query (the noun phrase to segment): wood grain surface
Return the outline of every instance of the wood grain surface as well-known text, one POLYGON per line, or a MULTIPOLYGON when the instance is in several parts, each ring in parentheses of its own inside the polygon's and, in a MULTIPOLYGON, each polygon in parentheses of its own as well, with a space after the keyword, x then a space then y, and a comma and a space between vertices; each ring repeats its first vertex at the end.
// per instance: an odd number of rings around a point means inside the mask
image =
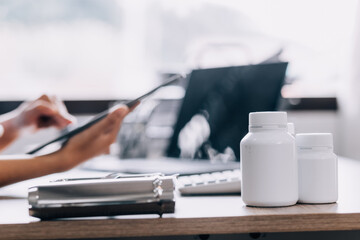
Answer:
POLYGON ((337 203, 316 205, 304 204, 299 204, 290 207, 276 208, 257 208, 245 206, 240 196, 217 196, 185 197, 177 196, 175 214, 165 214, 162 219, 155 215, 120 216, 109 218, 105 217, 72 219, 49 221, 41 221, 28 215, 28 206, 26 198, 21 198, 21 194, 26 194, 27 184, 23 183, 7 187, 0 190, 0 239, 60 239, 83 238, 105 238, 128 237, 188 235, 209 234, 229 234, 255 232, 289 232, 314 231, 360 230, 360 161, 341 158, 339 162, 339 199, 337 203))

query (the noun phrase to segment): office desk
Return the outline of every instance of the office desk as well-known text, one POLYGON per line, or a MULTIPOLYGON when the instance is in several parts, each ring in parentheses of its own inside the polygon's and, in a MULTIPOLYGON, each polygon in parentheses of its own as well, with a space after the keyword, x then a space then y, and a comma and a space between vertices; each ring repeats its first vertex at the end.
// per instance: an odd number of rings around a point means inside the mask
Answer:
POLYGON ((79 238, 104 238, 127 237, 158 236, 192 235, 207 234, 229 234, 259 232, 287 232, 320 231, 360 230, 360 161, 341 158, 339 162, 339 201, 333 204, 311 205, 301 204, 289 207, 277 208, 262 208, 246 207, 239 196, 176 197, 176 213, 164 215, 162 219, 155 215, 122 216, 111 218, 94 218, 67 220, 41 221, 28 215, 27 200, 22 198, 14 198, 7 193, 9 187, 0 191, 0 239, 56 239, 79 238))

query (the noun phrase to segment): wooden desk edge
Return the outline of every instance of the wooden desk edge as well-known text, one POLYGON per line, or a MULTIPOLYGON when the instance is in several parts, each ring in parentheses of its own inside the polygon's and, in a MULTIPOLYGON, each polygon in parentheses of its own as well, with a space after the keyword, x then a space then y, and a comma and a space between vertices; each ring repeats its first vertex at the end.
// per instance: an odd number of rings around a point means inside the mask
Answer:
POLYGON ((304 214, 243 216, 237 217, 192 218, 177 218, 139 219, 80 220, 75 222, 73 221, 45 221, 26 224, 8 224, 0 225, 0 239, 45 239, 96 238, 134 237, 157 236, 193 235, 206 234, 234 234, 256 232, 288 232, 321 231, 360 230, 360 213, 336 214, 304 214))

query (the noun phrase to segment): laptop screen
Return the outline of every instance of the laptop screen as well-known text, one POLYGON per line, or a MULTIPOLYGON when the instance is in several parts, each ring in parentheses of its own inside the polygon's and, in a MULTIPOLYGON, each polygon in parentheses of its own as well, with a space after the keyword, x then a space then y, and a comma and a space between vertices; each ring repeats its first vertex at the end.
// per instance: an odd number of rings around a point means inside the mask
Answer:
MULTIPOLYGON (((288 63, 273 63, 267 64, 240 66, 193 70, 188 79, 188 84, 185 96, 174 129, 174 133, 172 137, 166 154, 171 157, 180 157, 180 151, 178 144, 179 133, 195 114, 201 114, 205 116, 210 126, 210 135, 205 144, 221 154, 227 148, 231 148, 239 161, 240 149, 239 145, 241 140, 248 132, 248 113, 258 111, 272 111, 276 110, 281 91, 284 81, 288 63)), ((203 158, 208 158, 207 154, 205 153, 196 156, 203 158)))

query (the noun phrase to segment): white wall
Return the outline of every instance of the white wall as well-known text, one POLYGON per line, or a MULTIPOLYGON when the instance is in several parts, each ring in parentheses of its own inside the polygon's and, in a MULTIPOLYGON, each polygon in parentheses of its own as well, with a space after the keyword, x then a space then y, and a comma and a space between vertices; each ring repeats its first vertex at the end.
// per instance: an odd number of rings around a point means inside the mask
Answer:
POLYGON ((360 60, 360 3, 357 7, 356 19, 354 28, 354 32, 349 45, 348 55, 343 62, 339 62, 339 64, 343 65, 344 71, 338 90, 339 116, 339 121, 338 130, 340 134, 341 155, 351 158, 360 159, 360 143, 359 139, 360 133, 360 60))
POLYGON ((338 154, 343 154, 342 146, 339 141, 341 141, 339 131, 339 114, 335 111, 288 111, 288 121, 294 123, 295 127, 295 133, 332 133, 334 138, 334 151, 338 154))

